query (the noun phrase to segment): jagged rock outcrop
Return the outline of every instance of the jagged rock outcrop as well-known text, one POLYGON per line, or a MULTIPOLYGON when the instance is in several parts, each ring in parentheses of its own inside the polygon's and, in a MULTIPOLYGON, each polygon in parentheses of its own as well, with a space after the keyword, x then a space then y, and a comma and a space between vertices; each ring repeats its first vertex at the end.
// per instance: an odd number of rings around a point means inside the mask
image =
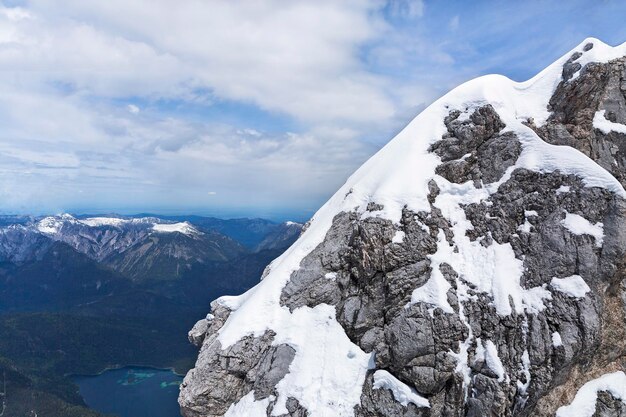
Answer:
POLYGON ((519 84, 498 76, 483 77, 460 86, 425 110, 395 139, 355 173, 335 196, 318 212, 299 240, 271 266, 259 285, 240 297, 224 297, 212 303, 212 315, 195 326, 189 337, 202 347, 196 365, 185 378, 179 399, 183 416, 371 416, 623 416, 626 409, 626 191, 626 96, 626 44, 613 49, 592 38, 528 82, 519 84))

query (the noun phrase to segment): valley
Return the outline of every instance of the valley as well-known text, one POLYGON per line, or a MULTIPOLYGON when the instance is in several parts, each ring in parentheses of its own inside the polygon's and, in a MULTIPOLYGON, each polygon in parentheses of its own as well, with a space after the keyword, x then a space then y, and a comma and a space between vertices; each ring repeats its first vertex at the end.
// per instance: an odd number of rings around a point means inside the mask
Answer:
POLYGON ((210 310, 207 301, 226 294, 239 294, 256 284, 265 267, 298 237, 301 226, 295 223, 280 224, 258 219, 225 220, 197 217, 171 219, 153 217, 94 217, 62 215, 40 218, 11 218, 7 216, 0 219, 0 356, 0 376, 7 375, 6 416, 30 416, 34 412, 48 416, 98 416, 96 411, 88 409, 70 375, 93 375, 109 368, 118 368, 129 365, 172 369, 183 375, 193 364, 197 352, 187 339, 187 331, 210 310))

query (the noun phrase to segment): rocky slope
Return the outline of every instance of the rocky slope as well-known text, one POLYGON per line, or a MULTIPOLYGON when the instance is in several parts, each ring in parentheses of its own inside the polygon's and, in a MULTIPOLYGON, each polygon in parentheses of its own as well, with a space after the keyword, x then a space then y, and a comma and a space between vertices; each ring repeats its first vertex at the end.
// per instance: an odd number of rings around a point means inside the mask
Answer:
MULTIPOLYGON (((212 217, 207 217, 192 215, 190 216, 161 216, 162 219, 176 222, 187 221, 199 229, 206 231, 215 231, 231 238, 240 243, 250 250, 258 250, 269 249, 266 245, 273 242, 269 237, 273 235, 277 236, 282 235, 285 237, 284 242, 286 246, 281 245, 279 248, 284 249, 292 244, 297 238, 303 225, 290 221, 279 223, 270 220, 259 218, 240 218, 224 219, 212 217)), ((2 220, 0 217, 0 225, 2 220)))
POLYGON ((625 252, 626 248, 626 44, 613 48, 590 38, 528 82, 516 83, 502 76, 486 76, 461 85, 426 109, 380 152, 363 165, 318 212, 298 241, 266 270, 262 282, 240 297, 223 297, 212 303, 212 313, 190 331, 190 340, 202 347, 195 368, 187 374, 178 399, 184 416, 361 416, 626 416, 625 252))
POLYGON ((255 251, 270 250, 283 249, 288 247, 295 241, 302 231, 303 225, 299 223, 289 221, 276 225, 274 229, 270 231, 264 239, 255 247, 255 251))

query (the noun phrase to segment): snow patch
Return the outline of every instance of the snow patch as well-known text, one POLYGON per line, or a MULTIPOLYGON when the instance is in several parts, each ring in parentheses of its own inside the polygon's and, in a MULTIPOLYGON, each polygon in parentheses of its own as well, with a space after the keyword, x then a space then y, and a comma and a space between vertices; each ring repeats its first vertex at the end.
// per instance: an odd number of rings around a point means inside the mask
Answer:
POLYGON ((482 342, 481 338, 477 338, 476 341, 476 346, 474 359, 474 363, 484 362, 485 360, 485 350, 484 345, 482 342))
POLYGON ((244 416, 249 417, 266 417, 266 410, 273 397, 271 396, 262 400, 256 401, 254 398, 254 391, 252 391, 230 406, 224 415, 224 417, 240 417, 244 416))
POLYGON ((559 332, 553 332, 551 336, 552 342, 553 347, 556 347, 563 346, 563 344, 561 336, 559 332))
POLYGON ((374 378, 373 387, 375 389, 389 389, 396 401, 397 401, 405 407, 407 407, 409 403, 412 403, 418 407, 425 408, 430 408, 429 400, 419 395, 416 390, 410 387, 385 370, 378 370, 374 373, 373 380, 374 378))
POLYGON ((153 225, 152 230, 156 232, 163 233, 172 233, 176 232, 181 233, 185 235, 192 236, 202 234, 188 222, 181 222, 179 223, 174 223, 170 224, 162 223, 158 223, 153 225))
POLYGON ((586 293, 590 291, 589 287, 580 275, 573 275, 568 277, 562 278, 552 278, 550 284, 554 289, 563 293, 573 298, 580 298, 584 297, 586 293))
POLYGON ((115 217, 93 217, 82 219, 77 219, 69 214, 62 214, 57 216, 49 216, 39 221, 36 225, 37 228, 40 232, 48 234, 57 234, 64 224, 68 224, 81 225, 89 227, 100 227, 104 226, 119 227, 128 224, 141 224, 150 225, 159 223, 162 220, 152 217, 126 219, 115 217))
POLYGON ((397 230, 394 235, 392 239, 392 243, 400 244, 402 243, 405 236, 405 232, 403 231, 397 230))
POLYGON ((600 110, 595 113, 593 120, 593 127, 602 131, 605 135, 613 132, 624 134, 626 134, 626 125, 612 122, 605 117, 606 110, 600 110))
POLYGON ((526 393, 531 381, 530 363, 530 359, 529 354, 527 349, 525 349, 522 355, 521 371, 524 376, 526 382, 523 382, 520 380, 517 381, 517 386, 519 390, 522 395, 526 394, 526 393))
POLYGON ((504 380, 505 370, 503 365, 499 357, 496 345, 490 340, 486 341, 484 351, 485 361, 487 365, 497 376, 500 382, 504 380))
POLYGON ((448 243, 442 230, 440 232, 437 252, 430 256, 432 270, 430 279, 423 286, 416 289, 412 294, 411 303, 423 301, 442 308, 445 312, 453 312, 447 301, 447 292, 450 286, 439 270, 439 265, 446 262, 459 274, 462 279, 474 285, 478 291, 489 294, 499 315, 509 315, 513 311, 509 300, 512 298, 516 313, 521 314, 528 308, 533 311, 543 309, 542 298, 550 298, 549 292, 543 288, 531 289, 522 288, 520 281, 523 270, 523 262, 515 257, 514 251, 509 243, 501 244, 494 242, 486 248, 478 241, 471 241, 466 232, 474 227, 466 217, 462 205, 480 202, 490 195, 491 184, 477 190, 471 182, 460 184, 453 184, 437 175, 436 180, 441 191, 433 204, 441 210, 443 216, 451 221, 452 226, 454 245, 448 243))
POLYGON ((407 308, 416 303, 423 302, 442 309, 445 313, 453 313, 454 311, 450 305, 447 298, 447 293, 451 286, 444 276, 440 269, 441 264, 448 261, 449 256, 453 255, 453 248, 447 242, 444 231, 440 230, 438 236, 438 250, 433 254, 428 256, 431 262, 431 271, 430 278, 421 286, 416 289, 412 292, 411 301, 404 307, 407 308))
POLYGON ((612 394, 615 398, 620 399, 626 406, 626 375, 623 371, 620 371, 608 374, 605 374, 598 378, 585 383, 578 391, 574 399, 569 405, 561 407, 557 410, 556 417, 590 417, 594 415, 596 410, 597 393, 600 391, 606 391, 612 394))
MULTIPOLYGON (((620 183, 607 171, 578 150, 568 146, 552 145, 542 141, 529 127, 523 126, 511 130, 517 134, 523 146, 523 151, 514 168, 523 168, 542 173, 560 171, 565 174, 574 175, 580 178, 586 187, 602 187, 626 199, 626 192, 620 183)), ((512 172, 510 167, 508 173, 512 172)))
POLYGON ((562 225, 572 233, 576 235, 590 235, 594 237, 597 247, 602 247, 604 234, 603 229, 603 223, 599 222, 595 224, 592 224, 582 216, 570 213, 566 213, 566 217, 561 222, 562 225))
POLYGON ((325 274, 325 278, 331 280, 336 280, 337 274, 336 272, 330 272, 325 274))
POLYGON ((557 195, 558 194, 571 192, 570 191, 570 186, 562 185, 556 190, 557 195))
POLYGON ((367 354, 351 342, 335 318, 335 307, 323 304, 314 308, 302 307, 295 310, 291 315, 286 307, 282 310, 285 326, 273 341, 274 345, 286 343, 296 349, 296 354, 289 368, 289 372, 275 387, 279 394, 272 415, 280 415, 289 414, 285 403, 289 397, 297 398, 302 406, 306 408, 311 416, 353 416, 354 406, 359 403, 363 384, 367 371, 373 367, 373 354, 367 354))
POLYGON ((532 225, 528 220, 527 218, 524 223, 517 228, 517 230, 522 232, 529 233, 530 233, 532 225))
POLYGON ((127 223, 131 220, 118 218, 108 217, 93 217, 95 218, 90 218, 79 220, 79 222, 90 227, 95 227, 108 226, 119 227, 126 223, 127 223))
POLYGON ((60 222, 54 218, 50 217, 45 218, 38 222, 37 228, 41 233, 48 234, 55 234, 59 231, 62 226, 62 222, 60 222))

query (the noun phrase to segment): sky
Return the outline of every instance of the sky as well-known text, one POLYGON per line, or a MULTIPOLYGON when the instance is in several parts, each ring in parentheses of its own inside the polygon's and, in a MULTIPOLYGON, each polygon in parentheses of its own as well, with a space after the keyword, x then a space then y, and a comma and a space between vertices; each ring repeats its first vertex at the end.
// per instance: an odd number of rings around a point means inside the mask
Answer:
POLYGON ((355 170, 431 102, 459 84, 480 75, 500 73, 520 82, 529 78, 590 36, 615 46, 626 41, 626 3, 619 1, 542 1, 318 0, 314 1, 160 0, 62 0, 0 0, 0 213, 137 213, 188 214, 304 220, 311 216, 355 170))

